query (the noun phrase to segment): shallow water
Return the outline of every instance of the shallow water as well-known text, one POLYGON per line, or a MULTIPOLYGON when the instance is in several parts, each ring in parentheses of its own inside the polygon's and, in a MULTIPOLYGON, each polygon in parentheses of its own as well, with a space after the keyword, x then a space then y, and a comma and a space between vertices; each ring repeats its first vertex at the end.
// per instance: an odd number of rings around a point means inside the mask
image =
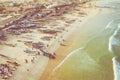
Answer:
POLYGON ((120 6, 120 1, 118 0, 102 0, 98 2, 97 5, 103 7, 107 7, 117 9, 118 8, 119 10, 120 6))
POLYGON ((106 7, 102 9, 101 13, 100 13, 96 16, 92 18, 89 22, 83 25, 84 27, 82 32, 79 32, 78 36, 79 36, 76 41, 78 48, 80 45, 80 48, 70 53, 63 62, 59 65, 57 67, 52 77, 52 80, 112 80, 114 79, 113 72, 113 68, 112 59, 114 55, 108 50, 109 41, 110 35, 111 37, 116 30, 120 22, 120 9, 119 11, 120 4, 119 6, 120 2, 119 0, 103 0, 97 3, 97 5, 101 7, 106 7), (81 43, 79 42, 81 39, 81 37, 84 37, 84 41, 82 45, 83 48, 81 50, 81 43), (110 8, 105 8, 108 7, 110 8))

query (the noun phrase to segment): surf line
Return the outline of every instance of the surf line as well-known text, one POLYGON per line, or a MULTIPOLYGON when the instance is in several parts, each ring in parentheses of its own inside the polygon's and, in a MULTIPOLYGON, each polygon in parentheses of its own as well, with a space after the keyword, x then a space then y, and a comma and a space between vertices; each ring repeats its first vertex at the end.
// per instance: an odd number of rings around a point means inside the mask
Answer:
POLYGON ((82 48, 79 48, 71 52, 69 52, 71 53, 66 56, 68 57, 64 57, 66 58, 58 64, 53 70, 53 72, 60 68, 61 65, 71 56, 77 52, 84 49, 84 47, 80 47, 82 48))
MULTIPOLYGON (((85 44, 85 45, 82 46, 84 47, 81 47, 73 51, 69 54, 68 54, 66 58, 65 56, 65 59, 58 64, 53 70, 53 72, 57 70, 59 68, 60 68, 61 65, 71 56, 77 52, 81 50, 85 50, 90 42, 92 40, 96 38, 97 36, 98 38, 98 34, 102 33, 108 29, 111 29, 112 27, 115 28, 117 27, 111 26, 116 20, 113 20, 109 22, 107 26, 96 34, 92 35, 94 36, 90 38, 85 44)), ((118 20, 118 19, 117 18, 117 20, 118 20)))

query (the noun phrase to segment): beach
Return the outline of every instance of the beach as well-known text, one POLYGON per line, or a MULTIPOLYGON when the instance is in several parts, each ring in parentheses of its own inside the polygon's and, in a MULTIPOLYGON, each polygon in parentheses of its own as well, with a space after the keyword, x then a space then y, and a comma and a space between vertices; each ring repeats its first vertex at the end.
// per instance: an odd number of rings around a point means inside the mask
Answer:
MULTIPOLYGON (((91 0, 92 6, 90 7, 88 7, 84 9, 85 13, 87 13, 87 16, 83 17, 78 17, 76 21, 77 22, 75 22, 72 24, 71 25, 72 28, 74 25, 75 29, 69 34, 69 36, 65 39, 66 40, 61 43, 65 45, 66 46, 61 45, 58 47, 59 48, 55 50, 56 56, 57 57, 56 60, 49 60, 47 65, 42 75, 39 80, 52 80, 51 77, 53 74, 57 66, 63 61, 64 61, 64 60, 70 53, 71 52, 77 49, 78 48, 83 46, 86 42, 83 41, 85 41, 84 38, 84 34, 83 36, 82 32, 84 28, 83 24, 88 23, 86 22, 90 22, 88 21, 92 19, 91 18, 97 15, 100 11, 100 9, 96 7, 95 8, 95 3, 94 1, 92 2, 91 0), (78 44, 79 42, 79 46, 78 44)), ((82 8, 80 7, 81 8, 77 7, 77 11, 78 10, 82 8)), ((89 5, 89 2, 88 3, 89 5)))
MULTIPOLYGON (((51 74, 54 69, 69 53, 79 47, 75 45, 77 35, 72 34, 75 33, 78 28, 88 20, 94 16, 100 11, 99 9, 95 7, 94 2, 87 2, 89 3, 81 4, 77 4, 77 7, 73 4, 64 5, 60 6, 61 10, 57 11, 60 13, 52 13, 48 10, 44 10, 44 6, 42 6, 44 14, 45 15, 42 16, 46 18, 41 18, 41 13, 40 15, 39 13, 37 17, 33 12, 37 12, 42 11, 40 10, 34 9, 32 5, 28 6, 28 11, 24 12, 19 7, 12 11, 20 14, 15 15, 15 14, 11 12, 11 14, 7 15, 2 15, 0 17, 2 18, 0 22, 1 34, 0 39, 1 37, 1 47, 0 51, 2 63, 1 61, 0 65, 1 63, 1 68, 2 74, 0 79, 5 80, 3 79, 18 80, 43 80, 48 80, 51 74), (69 8, 70 8, 70 11, 65 12, 63 11, 69 8), (52 15, 56 16, 54 17, 48 17, 52 15), (5 17, 8 16, 7 18, 5 17), (72 38, 70 37, 73 36, 72 38)), ((9 10, 10 9, 6 10, 6 14, 7 14, 7 11, 10 12, 9 10)), ((27 10, 26 4, 24 6, 27 10)), ((54 7, 53 9, 49 9, 53 11, 54 11, 54 7)), ((40 7, 35 7, 38 8, 40 7)))
POLYGON ((74 3, 74 1, 69 3, 65 3, 65 1, 55 1, 55 3, 47 3, 47 0, 45 2, 41 0, 42 4, 38 3, 38 4, 31 2, 26 2, 21 0, 22 3, 17 3, 10 2, 6 0, 7 2, 3 3, 0 9, 0 62, 0 80, 113 80, 114 76, 112 59, 115 55, 110 52, 108 47, 109 45, 109 39, 111 35, 115 32, 120 23, 119 14, 120 11, 119 8, 118 0, 105 0, 91 1, 80 3, 74 3), (11 3, 10 5, 7 3, 11 3))
POLYGON ((113 1, 108 2, 108 0, 104 0, 102 1, 98 1, 96 7, 97 5, 100 9, 100 12, 89 20, 84 24, 81 26, 85 26, 78 29, 78 33, 76 30, 77 36, 77 37, 75 41, 78 44, 74 44, 78 47, 76 49, 69 53, 65 59, 61 61, 53 71, 51 76, 50 80, 114 80, 113 64, 115 66, 113 62, 112 63, 112 58, 115 56, 107 49, 109 49, 108 44, 109 46, 109 39, 111 35, 112 35, 119 25, 119 5, 116 3, 120 2, 118 0, 111 2, 113 1))

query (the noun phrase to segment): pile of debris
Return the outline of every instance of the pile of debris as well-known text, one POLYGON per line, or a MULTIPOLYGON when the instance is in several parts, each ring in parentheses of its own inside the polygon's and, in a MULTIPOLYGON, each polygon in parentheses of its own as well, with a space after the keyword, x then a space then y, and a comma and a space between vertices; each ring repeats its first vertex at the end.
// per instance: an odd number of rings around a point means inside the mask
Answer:
MULTIPOLYGON (((72 3, 73 4, 65 4, 54 6, 50 8, 46 8, 44 5, 40 5, 40 4, 35 6, 33 9, 28 12, 23 16, 17 19, 6 24, 2 27, 1 26, 1 30, 5 30, 9 33, 11 34, 20 35, 21 33, 25 33, 17 30, 24 29, 36 28, 40 27, 40 21, 38 24, 38 20, 45 21, 47 17, 48 18, 51 18, 49 17, 61 15, 71 9, 76 5, 72 3)), ((59 31, 47 30, 42 30, 43 33, 51 34, 55 34, 59 31)), ((0 36, 3 37, 3 35, 0 36)))
POLYGON ((45 48, 45 46, 42 42, 34 43, 30 41, 28 42, 23 43, 28 46, 32 46, 30 47, 40 50, 40 52, 38 51, 34 51, 28 50, 28 49, 23 52, 31 54, 37 54, 42 53, 43 55, 44 56, 45 56, 51 59, 55 59, 56 58, 55 55, 52 54, 44 51, 43 48, 45 48))
POLYGON ((0 31, 0 40, 6 40, 6 37, 2 31, 0 31))
POLYGON ((20 24, 13 25, 12 24, 11 29, 21 29, 30 28, 34 28, 38 27, 38 25, 33 23, 28 23, 30 24, 24 23, 18 23, 20 24))
POLYGON ((55 59, 56 58, 55 55, 44 51, 41 49, 39 50, 42 52, 43 56, 45 56, 51 59, 55 59))
POLYGON ((55 11, 54 16, 58 16, 63 14, 64 13, 65 13, 71 9, 73 9, 75 6, 75 4, 73 3, 69 4, 65 4, 54 6, 51 8, 54 9, 54 13, 55 11))
POLYGON ((20 35, 22 33, 20 31, 16 30, 14 30, 10 29, 5 31, 8 33, 14 35, 20 35))
POLYGON ((5 31, 9 34, 15 35, 19 35, 23 33, 29 33, 33 32, 29 29, 21 29, 17 30, 13 29, 9 29, 5 31))
POLYGON ((41 42, 37 42, 35 43, 31 41, 25 41, 24 44, 29 47, 40 50, 40 49, 45 48, 45 44, 41 42))
POLYGON ((40 42, 36 43, 32 43, 32 48, 39 49, 41 49, 45 47, 44 43, 40 42))
POLYGON ((42 40, 46 41, 50 41, 52 37, 53 36, 45 36, 41 38, 42 40))
POLYGON ((35 51, 34 51, 27 49, 25 50, 24 51, 24 52, 30 54, 34 55, 39 52, 35 51))
POLYGON ((60 31, 48 29, 44 29, 46 30, 38 30, 41 32, 47 34, 57 34, 58 32, 62 32, 60 31))
POLYGON ((2 6, 0 6, 0 14, 3 14, 5 10, 6 9, 2 6))

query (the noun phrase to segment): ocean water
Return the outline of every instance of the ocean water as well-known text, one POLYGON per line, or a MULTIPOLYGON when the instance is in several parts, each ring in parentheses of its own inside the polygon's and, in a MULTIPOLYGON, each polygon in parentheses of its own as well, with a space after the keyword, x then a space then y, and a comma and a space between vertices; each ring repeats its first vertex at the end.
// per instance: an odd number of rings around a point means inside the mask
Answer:
MULTIPOLYGON (((113 37, 116 32, 120 27, 120 0, 101 0, 96 3, 96 6, 101 7, 101 9, 102 9, 100 13, 89 21, 90 22, 83 25, 85 28, 84 30, 83 28, 82 34, 86 36, 84 36, 85 38, 84 44, 83 46, 79 48, 72 52, 57 66, 52 76, 52 80, 114 80, 114 76, 112 58, 117 55, 113 53, 112 53, 110 49, 111 48, 110 45, 112 44, 116 44, 116 42, 115 40, 109 41, 111 37, 113 37)), ((79 42, 81 38, 80 39, 79 37, 77 42, 79 47, 79 42)), ((119 38, 118 41, 120 38, 120 34, 118 32, 118 37, 116 38, 119 38)))
POLYGON ((120 6, 120 1, 118 0, 102 0, 100 1, 98 2, 100 3, 97 3, 98 6, 111 8, 116 8, 114 9, 118 8, 119 10, 120 6))

